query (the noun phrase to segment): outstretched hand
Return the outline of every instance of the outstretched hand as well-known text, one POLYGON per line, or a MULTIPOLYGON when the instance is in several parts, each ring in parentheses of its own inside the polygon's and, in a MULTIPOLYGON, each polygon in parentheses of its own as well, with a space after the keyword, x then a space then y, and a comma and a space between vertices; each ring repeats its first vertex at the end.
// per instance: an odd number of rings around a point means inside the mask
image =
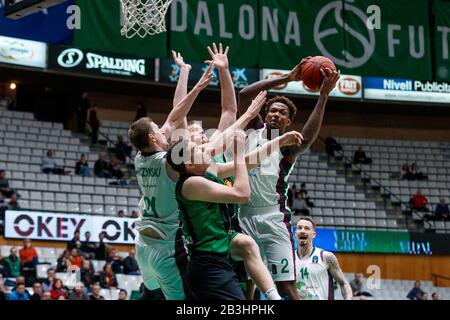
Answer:
POLYGON ((214 79, 214 74, 213 76, 212 71, 215 65, 213 64, 215 63, 211 63, 208 68, 203 74, 199 81, 198 82, 195 86, 194 89, 202 90, 208 86, 210 82, 210 81, 214 79))
POLYGON ((266 99, 267 93, 267 91, 261 91, 255 98, 252 102, 247 111, 253 118, 257 116, 259 114, 262 107, 266 102, 267 98, 266 99))
POLYGON ((287 132, 281 136, 281 146, 283 147, 293 145, 301 145, 304 139, 301 133, 300 133, 296 131, 289 131, 291 132, 287 132))
POLYGON ((214 64, 219 70, 222 69, 228 69, 229 66, 227 54, 228 54, 229 49, 228 45, 225 49, 225 52, 223 49, 222 43, 219 43, 219 48, 217 48, 216 43, 213 43, 213 50, 209 45, 207 48, 212 60, 206 60, 205 63, 209 64, 214 63, 214 64))
POLYGON ((301 79, 302 72, 303 68, 303 65, 311 58, 313 57, 309 56, 307 57, 302 59, 301 62, 292 69, 288 76, 290 82, 291 81, 300 81, 301 79))
POLYGON ((327 96, 328 98, 328 96, 335 87, 340 77, 340 71, 330 70, 332 69, 326 68, 325 69, 321 69, 322 76, 323 78, 323 82, 320 91, 320 95, 327 96))
POLYGON ((183 68, 187 68, 189 72, 192 68, 191 65, 185 63, 183 58, 181 55, 181 53, 178 53, 173 50, 172 51, 172 56, 176 65, 181 69, 183 68))

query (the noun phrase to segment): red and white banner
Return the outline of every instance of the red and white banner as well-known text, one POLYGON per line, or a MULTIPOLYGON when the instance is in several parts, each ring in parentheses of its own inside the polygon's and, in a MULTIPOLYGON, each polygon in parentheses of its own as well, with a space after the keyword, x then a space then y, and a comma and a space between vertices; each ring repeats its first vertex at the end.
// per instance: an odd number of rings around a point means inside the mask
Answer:
POLYGON ((105 232, 105 242, 111 243, 134 244, 134 240, 136 232, 134 229, 134 223, 136 219, 105 216, 84 215, 40 212, 28 211, 13 211, 7 210, 5 216, 5 237, 20 239, 26 238, 38 240, 68 241, 72 239, 75 230, 79 229, 81 241, 85 239, 84 232, 90 231, 91 235, 90 241, 97 242, 101 232, 105 232))

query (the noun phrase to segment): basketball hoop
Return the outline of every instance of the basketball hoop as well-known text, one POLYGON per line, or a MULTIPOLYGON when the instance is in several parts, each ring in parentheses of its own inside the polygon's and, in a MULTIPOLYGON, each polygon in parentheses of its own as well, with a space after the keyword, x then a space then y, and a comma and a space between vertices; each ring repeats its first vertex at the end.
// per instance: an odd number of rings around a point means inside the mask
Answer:
POLYGON ((120 0, 121 4, 123 25, 120 33, 128 38, 136 36, 143 38, 149 35, 155 35, 166 31, 165 16, 169 7, 173 0, 120 0))

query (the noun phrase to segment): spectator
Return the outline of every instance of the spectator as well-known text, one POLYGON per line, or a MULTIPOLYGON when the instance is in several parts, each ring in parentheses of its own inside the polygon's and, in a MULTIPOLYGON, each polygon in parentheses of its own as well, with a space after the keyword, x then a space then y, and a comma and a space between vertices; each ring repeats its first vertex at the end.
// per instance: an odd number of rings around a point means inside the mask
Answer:
POLYGON ((44 292, 42 296, 42 299, 40 300, 52 300, 51 294, 49 290, 48 292, 44 292))
POLYGON ((362 146, 360 146, 359 145, 358 150, 355 151, 354 156, 354 163, 357 164, 371 164, 372 162, 373 161, 369 158, 367 158, 365 152, 362 148, 362 146))
POLYGON ((42 171, 47 174, 50 173, 64 175, 71 173, 63 167, 58 166, 53 156, 54 155, 52 150, 48 150, 47 152, 47 156, 43 158, 42 163, 42 171))
POLYGON ((19 204, 17 200, 17 195, 15 192, 11 194, 8 204, 8 210, 19 210, 21 209, 19 204))
POLYGON ((112 268, 112 266, 110 263, 106 263, 103 268, 103 272, 100 275, 100 287, 108 289, 112 288, 116 288, 117 286, 117 280, 112 268))
POLYGON ((120 180, 121 179, 124 177, 124 173, 122 171, 123 166, 124 166, 122 162, 119 161, 117 157, 113 155, 109 164, 110 166, 111 172, 113 176, 114 177, 120 180))
POLYGON ((10 249, 10 254, 4 261, 7 271, 9 277, 17 277, 20 275, 21 271, 21 266, 20 259, 17 255, 17 249, 14 247, 10 249))
POLYGON ((44 292, 50 292, 52 288, 55 277, 55 269, 51 268, 47 270, 47 277, 46 279, 42 281, 42 289, 44 292))
POLYGON ((140 102, 139 101, 136 105, 136 114, 134 122, 142 118, 147 117, 147 111, 145 106, 140 102))
POLYGON ((100 285, 96 284, 95 283, 92 287, 92 292, 90 296, 90 300, 104 300, 104 297, 100 295, 100 285))
POLYGON ((448 221, 450 216, 450 211, 449 206, 446 202, 444 197, 441 197, 440 199, 440 203, 436 205, 435 212, 435 219, 438 221, 448 221))
POLYGON ((9 185, 9 181, 6 177, 6 171, 4 170, 0 170, 0 194, 9 199, 14 192, 15 191, 11 189, 9 185))
POLYGON ((118 300, 123 300, 121 301, 127 300, 127 291, 125 289, 121 289, 119 292, 118 300))
POLYGON ((123 260, 123 270, 124 274, 129 275, 141 275, 141 273, 139 269, 139 266, 135 258, 135 250, 131 249, 128 256, 123 260))
POLYGON ((96 260, 106 260, 106 248, 107 248, 104 242, 105 234, 106 233, 102 232, 99 235, 99 241, 96 243, 95 248, 96 246, 95 252, 95 256, 96 260))
POLYGON ((50 292, 52 299, 56 300, 61 296, 63 296, 65 299, 66 297, 66 292, 63 287, 63 284, 61 279, 55 278, 53 284, 52 289, 50 292))
POLYGON ((3 276, 0 272, 0 301, 2 301, 6 300, 7 296, 7 289, 5 288, 3 276))
POLYGON ((70 251, 65 249, 61 256, 57 259, 57 263, 56 272, 66 272, 68 267, 71 265, 70 258, 70 251))
POLYGON ((124 211, 123 210, 119 210, 117 213, 117 217, 123 218, 124 216, 124 211))
POLYGON ((110 263, 112 268, 112 271, 116 274, 124 273, 122 269, 123 267, 122 259, 117 253, 117 249, 113 248, 112 247, 106 260, 106 263, 110 263))
POLYGON ((402 166, 400 174, 402 179, 411 180, 414 178, 412 174, 409 169, 409 167, 407 163, 404 163, 402 166))
POLYGON ((132 148, 125 143, 123 138, 124 137, 120 135, 117 137, 117 141, 115 145, 115 154, 118 159, 123 162, 126 162, 126 158, 129 157, 130 157, 132 148))
POLYGON ((91 105, 88 95, 86 92, 82 92, 82 97, 77 108, 78 132, 84 133, 86 128, 87 112, 90 109, 91 105))
POLYGON ((98 160, 95 162, 94 167, 94 172, 96 176, 106 178, 110 178, 113 176, 112 169, 108 161, 107 162, 107 157, 105 153, 100 153, 99 156, 98 160))
POLYGON ((354 278, 350 283, 351 289, 352 287, 353 296, 361 296, 368 297, 372 296, 371 294, 363 290, 363 284, 364 286, 363 279, 363 275, 360 273, 355 273, 354 278))
POLYGON ((95 243, 94 243, 90 241, 91 233, 88 231, 86 231, 85 234, 85 239, 82 243, 81 241, 81 250, 86 259, 94 259, 95 257, 95 249, 96 251, 95 243))
POLYGON ((433 294, 432 292, 432 300, 440 300, 438 295, 435 291, 433 294))
POLYGON ((83 263, 80 274, 80 279, 86 288, 90 288, 93 283, 94 285, 95 279, 95 272, 89 260, 84 260, 83 263))
POLYGON ((25 284, 23 283, 17 283, 16 285, 16 289, 8 295, 8 300, 30 300, 29 294, 28 293, 25 289, 25 284))
POLYGON ((43 292, 42 291, 42 287, 41 283, 37 282, 36 281, 33 285, 33 294, 30 298, 30 300, 41 300, 43 292))
POLYGON ((408 293, 407 298, 411 300, 422 300, 422 297, 424 292, 420 289, 421 285, 421 282, 419 281, 415 281, 415 283, 413 289, 408 293))
POLYGON ((308 191, 306 189, 306 185, 305 183, 301 183, 301 187, 299 191, 303 196, 304 200, 305 199, 308 206, 309 207, 313 207, 314 205, 315 204, 311 201, 309 196, 308 195, 308 191))
POLYGON ((423 292, 422 299, 420 300, 428 300, 428 293, 427 292, 423 292))
POLYGON ((98 118, 97 108, 95 104, 91 106, 91 107, 88 111, 88 119, 87 121, 90 127, 91 131, 91 144, 94 145, 97 143, 98 139, 98 132, 101 125, 101 123, 99 119, 98 118))
POLYGON ((410 169, 413 179, 418 180, 425 180, 428 178, 423 173, 418 171, 416 163, 413 163, 411 166, 411 171, 410 169))
POLYGON ((326 151, 329 157, 334 157, 335 155, 335 151, 342 151, 342 147, 333 137, 329 136, 325 139, 325 141, 326 151))
POLYGON ((67 250, 72 250, 73 248, 80 249, 81 249, 82 244, 80 238, 80 232, 78 229, 74 232, 74 236, 67 244, 67 250))
POLYGON ((31 241, 28 239, 24 239, 23 244, 24 242, 24 247, 21 249, 19 251, 20 260, 22 267, 33 268, 35 268, 38 263, 38 256, 36 251, 32 245, 31 246, 31 241))
POLYGON ((288 188, 287 195, 287 202, 289 207, 292 208, 294 197, 296 193, 296 187, 294 183, 293 186, 290 188, 288 188))
POLYGON ((298 192, 294 201, 292 207, 295 213, 295 215, 310 215, 310 213, 308 209, 308 206, 305 199, 303 198, 303 194, 299 192, 298 192))
POLYGON ((139 212, 136 210, 132 210, 131 215, 132 218, 139 218, 139 212))
POLYGON ((78 282, 75 286, 73 291, 69 296, 69 300, 90 300, 88 295, 85 292, 85 288, 83 283, 82 282, 78 282))
POLYGON ((416 194, 412 197, 411 201, 411 205, 412 203, 414 209, 418 211, 429 211, 428 207, 427 209, 428 200, 426 197, 421 194, 421 190, 419 189, 417 189, 416 194))
POLYGON ((70 266, 75 266, 81 269, 83 264, 83 257, 80 256, 77 248, 73 248, 71 251, 69 259, 70 263, 70 266))
POLYGON ((56 299, 59 300, 66 300, 66 297, 62 295, 61 295, 56 299))
POLYGON ((86 155, 85 154, 81 154, 80 159, 76 162, 75 171, 76 174, 82 176, 87 177, 91 177, 93 176, 92 171, 89 167, 89 166, 86 155))

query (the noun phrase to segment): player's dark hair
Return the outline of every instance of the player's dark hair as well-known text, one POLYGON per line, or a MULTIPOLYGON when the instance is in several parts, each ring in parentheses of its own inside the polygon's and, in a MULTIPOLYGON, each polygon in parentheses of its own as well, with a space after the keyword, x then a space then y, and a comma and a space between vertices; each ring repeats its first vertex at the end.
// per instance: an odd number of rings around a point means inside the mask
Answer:
POLYGON ((313 229, 315 230, 317 225, 315 221, 312 217, 308 216, 301 216, 298 220, 298 221, 305 220, 311 222, 312 226, 313 224, 313 229))
POLYGON ((271 106, 275 103, 281 103, 287 106, 289 110, 289 117, 292 122, 295 118, 297 111, 297 109, 295 105, 289 98, 282 96, 276 96, 266 102, 265 109, 266 114, 268 113, 271 106))
POLYGON ((180 140, 171 146, 168 150, 166 156, 166 160, 168 164, 172 167, 172 169, 179 173, 181 175, 186 175, 187 173, 186 167, 184 161, 178 162, 180 161, 173 161, 176 159, 184 159, 184 153, 187 148, 189 141, 187 140, 180 140))
POLYGON ((129 140, 131 143, 137 150, 142 151, 146 149, 149 146, 148 137, 149 134, 154 133, 150 124, 154 121, 149 117, 144 117, 132 123, 128 131, 129 140))

